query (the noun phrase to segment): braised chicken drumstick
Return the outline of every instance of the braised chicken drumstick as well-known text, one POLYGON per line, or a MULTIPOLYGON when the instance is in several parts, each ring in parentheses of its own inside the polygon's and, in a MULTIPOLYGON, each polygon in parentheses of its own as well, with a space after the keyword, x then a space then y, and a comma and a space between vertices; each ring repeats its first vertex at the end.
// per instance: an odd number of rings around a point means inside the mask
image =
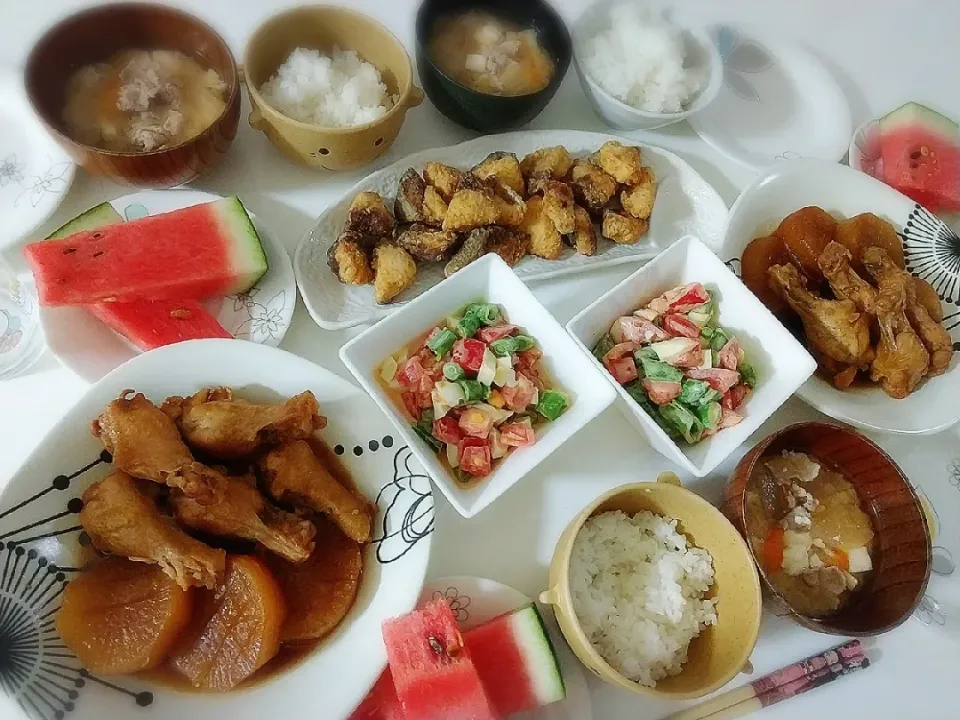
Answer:
POLYGON ((876 315, 876 289, 857 273, 851 265, 852 257, 850 251, 838 242, 833 241, 826 246, 818 259, 818 264, 836 297, 853 302, 858 310, 872 316, 876 315))
POLYGON ((133 479, 124 472, 114 471, 104 479, 91 485, 82 495, 83 507, 80 513, 80 521, 95 549, 137 561, 156 564, 182 588, 196 585, 213 589, 224 571, 226 556, 224 550, 214 549, 191 537, 163 518, 153 501, 139 492, 133 479))
POLYGON ((203 505, 181 494, 175 493, 171 495, 171 502, 176 518, 182 525, 214 535, 254 541, 259 543, 281 557, 294 563, 304 562, 314 550, 313 540, 316 530, 310 521, 283 511, 270 505, 252 483, 240 478, 226 477, 226 485, 223 497, 215 504, 203 505))

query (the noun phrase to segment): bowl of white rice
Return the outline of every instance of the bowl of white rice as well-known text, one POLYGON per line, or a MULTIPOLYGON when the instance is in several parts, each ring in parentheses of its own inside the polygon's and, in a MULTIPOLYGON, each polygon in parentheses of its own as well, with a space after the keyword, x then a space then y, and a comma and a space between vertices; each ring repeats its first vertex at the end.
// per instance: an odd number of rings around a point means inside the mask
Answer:
POLYGON ((346 8, 327 6, 302 6, 274 15, 253 33, 244 53, 244 74, 252 106, 249 121, 253 128, 262 131, 277 148, 294 161, 309 167, 337 170, 352 169, 367 164, 387 150, 396 139, 408 110, 423 101, 423 92, 414 84, 412 62, 400 41, 381 25, 365 15, 346 8))
POLYGON ((549 571, 549 589, 540 596, 542 602, 553 605, 559 625, 569 645, 584 664, 605 681, 635 693, 676 700, 697 698, 719 689, 750 664, 749 659, 758 635, 762 605, 760 580, 749 549, 735 528, 718 509, 696 494, 679 486, 677 476, 666 472, 655 482, 624 485, 602 495, 572 520, 560 538, 549 571))
POLYGON ((654 129, 684 120, 706 107, 715 99, 723 83, 723 65, 719 50, 703 29, 678 27, 660 14, 638 3, 613 0, 602 2, 589 8, 573 26, 574 58, 581 84, 592 106, 608 124, 623 130, 654 129))

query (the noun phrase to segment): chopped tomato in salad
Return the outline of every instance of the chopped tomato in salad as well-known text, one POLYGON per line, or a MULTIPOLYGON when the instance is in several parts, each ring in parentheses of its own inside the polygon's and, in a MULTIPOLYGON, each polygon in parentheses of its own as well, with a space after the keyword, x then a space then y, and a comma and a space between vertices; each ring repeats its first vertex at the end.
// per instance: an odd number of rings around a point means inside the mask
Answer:
POLYGON ((672 437, 694 444, 742 421, 744 407, 756 382, 756 375, 737 339, 718 325, 717 298, 700 283, 691 283, 669 290, 629 315, 617 318, 593 349, 593 353, 613 377, 644 410, 672 437))
MULTIPOLYGON (((546 386, 540 364, 542 356, 535 340, 507 320, 497 305, 488 303, 472 303, 429 332, 424 339, 387 358, 380 364, 379 375, 388 388, 397 393, 417 435, 448 462, 462 482, 471 482, 489 475, 497 462, 514 450, 534 445, 539 425, 557 419, 569 406, 567 395, 546 386)), ((633 364, 632 343, 622 358, 633 364)))

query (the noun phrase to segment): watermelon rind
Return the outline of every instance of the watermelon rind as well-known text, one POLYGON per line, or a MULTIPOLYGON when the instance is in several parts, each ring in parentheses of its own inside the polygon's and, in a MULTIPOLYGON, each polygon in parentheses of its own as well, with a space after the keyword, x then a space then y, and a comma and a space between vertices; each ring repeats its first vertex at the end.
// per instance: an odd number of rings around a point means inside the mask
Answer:
POLYGON ((60 227, 47 237, 48 240, 63 239, 77 232, 96 229, 100 227, 122 222, 123 218, 113 207, 109 202, 104 202, 75 217, 60 227))
POLYGON ((511 620, 518 646, 522 652, 531 682, 538 699, 542 706, 565 698, 566 690, 554 647, 542 617, 536 606, 532 605, 514 612, 511 620))
POLYGON ((231 267, 242 271, 238 276, 237 282, 226 294, 243 293, 253 287, 268 270, 268 263, 261 239, 242 201, 236 196, 231 196, 211 204, 224 227, 225 235, 232 239, 232 249, 231 267))
POLYGON ((919 125, 931 132, 942 136, 948 140, 956 142, 960 133, 960 126, 948 117, 924 105, 914 102, 908 102, 892 111, 880 119, 881 133, 919 125))

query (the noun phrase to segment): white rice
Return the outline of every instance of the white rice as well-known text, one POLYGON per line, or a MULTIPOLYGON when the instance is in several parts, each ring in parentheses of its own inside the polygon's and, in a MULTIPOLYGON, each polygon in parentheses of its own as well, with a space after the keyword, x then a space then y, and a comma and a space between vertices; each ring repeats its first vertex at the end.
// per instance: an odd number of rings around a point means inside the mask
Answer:
POLYGON ((266 101, 285 115, 299 121, 325 127, 346 127, 369 123, 383 116, 394 104, 395 100, 390 95, 376 67, 362 60, 355 51, 343 51, 335 46, 331 57, 312 49, 296 48, 278 69, 276 74, 263 84, 260 91, 266 101))
POLYGON ((676 520, 641 511, 632 517, 620 511, 611 511, 587 519, 575 539, 570 564, 570 583, 574 609, 586 635, 602 657, 618 672, 639 684, 651 687, 661 678, 678 674, 687 658, 687 648, 703 627, 716 623, 715 599, 703 599, 714 579, 712 559, 707 551, 689 545, 685 536, 676 530, 676 520))
POLYGON ((680 29, 650 11, 632 4, 615 5, 610 10, 608 24, 596 34, 583 42, 581 61, 588 75, 606 91, 624 103, 638 109, 650 112, 678 112, 684 110, 705 84, 708 75, 704 69, 684 68, 685 46, 680 29))

